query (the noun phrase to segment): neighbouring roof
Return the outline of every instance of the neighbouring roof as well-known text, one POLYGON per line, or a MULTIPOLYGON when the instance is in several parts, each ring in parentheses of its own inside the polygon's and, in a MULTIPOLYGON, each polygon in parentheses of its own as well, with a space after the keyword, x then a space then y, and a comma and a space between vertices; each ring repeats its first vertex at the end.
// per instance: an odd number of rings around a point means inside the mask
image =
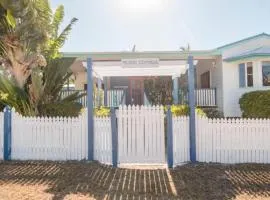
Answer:
POLYGON ((242 43, 255 39, 263 37, 266 38, 270 38, 270 35, 266 33, 262 33, 260 34, 246 38, 232 43, 228 44, 225 45, 217 48, 217 50, 222 50, 226 48, 241 44, 242 43))
POLYGON ((260 47, 243 53, 234 55, 234 56, 229 57, 224 59, 224 61, 231 62, 253 57, 269 57, 270 55, 270 46, 266 46, 264 47, 260 47))

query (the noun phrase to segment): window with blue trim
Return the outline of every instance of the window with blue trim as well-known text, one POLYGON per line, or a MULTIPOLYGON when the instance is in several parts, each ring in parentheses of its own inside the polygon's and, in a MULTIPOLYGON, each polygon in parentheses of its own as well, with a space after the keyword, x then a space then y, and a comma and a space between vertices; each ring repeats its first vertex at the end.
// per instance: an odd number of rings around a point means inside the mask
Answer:
POLYGON ((262 72, 263 82, 263 86, 270 86, 270 62, 268 61, 266 62, 262 62, 262 72))

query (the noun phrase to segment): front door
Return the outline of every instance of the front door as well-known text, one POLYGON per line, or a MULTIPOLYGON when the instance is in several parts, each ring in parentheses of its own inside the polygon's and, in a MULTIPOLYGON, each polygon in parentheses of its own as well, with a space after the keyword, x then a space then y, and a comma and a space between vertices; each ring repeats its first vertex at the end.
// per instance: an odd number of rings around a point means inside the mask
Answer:
POLYGON ((202 74, 201 75, 201 88, 210 88, 210 71, 208 71, 202 74))
POLYGON ((144 83, 142 78, 130 78, 130 99, 131 105, 143 105, 144 103, 144 83))

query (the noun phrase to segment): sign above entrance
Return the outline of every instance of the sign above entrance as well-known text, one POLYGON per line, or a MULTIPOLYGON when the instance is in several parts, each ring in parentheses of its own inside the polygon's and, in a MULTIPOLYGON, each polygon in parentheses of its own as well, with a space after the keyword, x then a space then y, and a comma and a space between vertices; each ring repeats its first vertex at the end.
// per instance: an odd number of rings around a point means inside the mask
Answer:
POLYGON ((123 68, 150 68, 159 67, 159 59, 157 58, 137 58, 135 59, 123 59, 121 60, 121 64, 123 68))

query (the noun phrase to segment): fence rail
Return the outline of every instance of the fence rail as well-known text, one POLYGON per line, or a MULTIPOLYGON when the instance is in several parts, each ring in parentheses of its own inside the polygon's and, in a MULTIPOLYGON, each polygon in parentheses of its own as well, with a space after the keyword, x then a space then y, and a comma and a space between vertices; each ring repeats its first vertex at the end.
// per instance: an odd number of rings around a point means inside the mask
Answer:
POLYGON ((126 90, 120 89, 115 89, 111 90, 107 90, 107 106, 110 107, 120 107, 118 106, 122 105, 126 104, 126 90))
MULTIPOLYGON (((80 94, 78 95, 86 94, 86 91, 82 90, 64 90, 62 91, 61 92, 61 97, 64 98, 68 96, 77 92, 80 94)), ((85 95, 86 96, 82 96, 79 100, 78 98, 78 102, 82 104, 83 107, 87 107, 87 96, 85 95)), ((94 103, 95 105, 95 102, 94 103)))
MULTIPOLYGON (((216 89, 214 88, 207 88, 205 89, 195 89, 195 102, 197 106, 215 106, 217 105, 216 98, 216 89)), ((179 103, 182 104, 186 104, 188 101, 188 92, 182 91, 184 90, 179 90, 179 103)))

